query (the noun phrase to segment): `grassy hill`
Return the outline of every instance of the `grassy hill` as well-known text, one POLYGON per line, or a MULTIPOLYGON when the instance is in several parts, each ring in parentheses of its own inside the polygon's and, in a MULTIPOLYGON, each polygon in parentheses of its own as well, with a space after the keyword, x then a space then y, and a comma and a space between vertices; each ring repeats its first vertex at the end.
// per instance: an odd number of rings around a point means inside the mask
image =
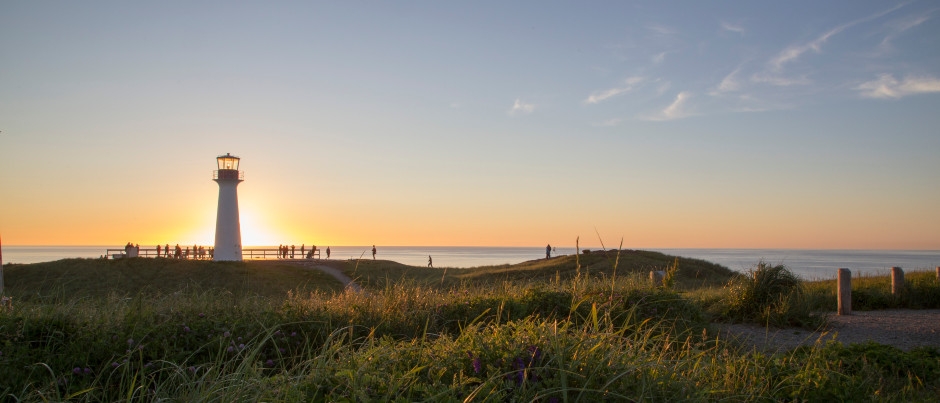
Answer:
MULTIPOLYGON (((269 297, 284 296, 288 291, 301 292, 311 291, 334 292, 343 290, 342 284, 329 275, 286 261, 275 260, 235 262, 222 262, 143 258, 110 260, 96 259, 70 259, 26 265, 7 265, 5 269, 6 293, 24 299, 56 296, 81 297, 104 296, 111 294, 135 295, 141 293, 165 294, 188 289, 202 290, 219 289, 234 293, 269 297)), ((631 276, 646 279, 650 270, 664 270, 675 263, 676 257, 649 251, 623 250, 619 251, 595 251, 577 256, 572 255, 536 260, 510 265, 488 266, 464 269, 409 266, 386 260, 323 260, 318 263, 339 269, 367 289, 382 289, 395 284, 406 283, 445 288, 511 281, 543 281, 566 280, 579 276, 602 278, 631 276)), ((677 289, 692 289, 703 286, 721 286, 737 274, 725 267, 696 259, 678 258, 677 289)))

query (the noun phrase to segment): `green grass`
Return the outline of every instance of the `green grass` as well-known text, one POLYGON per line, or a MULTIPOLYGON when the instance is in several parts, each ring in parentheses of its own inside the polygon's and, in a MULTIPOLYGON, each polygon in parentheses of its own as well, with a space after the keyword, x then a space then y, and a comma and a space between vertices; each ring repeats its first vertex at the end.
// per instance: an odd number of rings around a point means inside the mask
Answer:
POLYGON ((365 285, 368 293, 342 292, 336 284, 313 271, 278 262, 215 263, 131 259, 119 262, 69 260, 40 265, 6 266, 7 294, 15 297, 15 310, 0 314, 0 399, 10 401, 462 401, 729 401, 830 400, 928 401, 940 398, 940 349, 924 348, 909 352, 875 344, 846 346, 835 343, 768 355, 715 338, 702 295, 713 295, 719 302, 727 292, 725 285, 738 276, 718 266, 680 259, 673 289, 651 287, 647 271, 670 267, 675 258, 651 252, 623 251, 618 258, 615 252, 540 260, 517 265, 466 269, 429 269, 379 261, 331 262, 365 285))

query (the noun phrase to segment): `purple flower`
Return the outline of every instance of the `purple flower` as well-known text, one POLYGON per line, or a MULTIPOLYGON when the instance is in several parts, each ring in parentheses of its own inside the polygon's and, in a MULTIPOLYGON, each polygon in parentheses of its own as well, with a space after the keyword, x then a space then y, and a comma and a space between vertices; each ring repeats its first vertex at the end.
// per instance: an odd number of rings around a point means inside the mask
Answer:
POLYGON ((113 362, 112 365, 113 368, 115 368, 119 367, 120 364, 117 362, 113 362))
POLYGON ((192 366, 188 367, 188 370, 193 373, 197 372, 196 371, 196 367, 195 366, 192 366))
POLYGON ((72 373, 77 375, 82 373, 82 369, 79 367, 75 367, 72 369, 72 373))
POLYGON ((201 318, 204 318, 205 316, 205 314, 204 313, 200 313, 197 315, 201 318))
POLYGON ((183 328, 184 332, 188 332, 187 333, 191 331, 191 329, 187 326, 184 325, 183 328))
POLYGON ((234 348, 233 346, 229 346, 227 349, 227 352, 231 353, 234 352, 234 348))
POLYGON ((472 365, 475 373, 479 374, 482 370, 482 363, 479 357, 473 358, 472 365))
POLYGON ((243 350, 245 347, 245 345, 243 344, 239 344, 238 346, 239 350, 243 350))
POLYGON ((128 346, 133 346, 134 342, 134 339, 130 338, 127 341, 128 346))
POLYGON ((282 354, 286 353, 286 349, 282 348, 278 348, 279 353, 282 354))
POLYGON ((297 336, 297 332, 295 331, 290 334, 291 337, 295 337, 297 336))
POLYGON ((83 371, 85 375, 86 374, 90 374, 92 373, 92 369, 88 367, 85 367, 83 371))
POLYGON ((223 333, 223 337, 227 337, 226 338, 231 336, 231 333, 228 331, 226 331, 223 333))
POLYGON ((265 363, 265 365, 269 367, 273 367, 275 363, 274 362, 272 359, 268 359, 265 363))

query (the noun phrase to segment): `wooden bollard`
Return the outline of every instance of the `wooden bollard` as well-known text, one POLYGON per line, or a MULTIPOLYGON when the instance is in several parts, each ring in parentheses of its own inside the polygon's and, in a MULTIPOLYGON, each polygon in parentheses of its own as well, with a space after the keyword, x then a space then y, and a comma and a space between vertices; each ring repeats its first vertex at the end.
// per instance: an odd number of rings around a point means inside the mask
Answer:
POLYGON ((665 271, 650 271, 650 279, 653 287, 662 287, 665 275, 665 271))
POLYGON ((940 266, 937 266, 936 269, 936 276, 938 281, 940 281, 940 266))
POLYGON ((891 272, 891 291, 893 295, 897 296, 901 294, 903 289, 904 283, 904 275, 903 270, 899 267, 892 267, 891 272))
POLYGON ((851 271, 846 268, 838 268, 837 289, 837 315, 851 315, 851 271))

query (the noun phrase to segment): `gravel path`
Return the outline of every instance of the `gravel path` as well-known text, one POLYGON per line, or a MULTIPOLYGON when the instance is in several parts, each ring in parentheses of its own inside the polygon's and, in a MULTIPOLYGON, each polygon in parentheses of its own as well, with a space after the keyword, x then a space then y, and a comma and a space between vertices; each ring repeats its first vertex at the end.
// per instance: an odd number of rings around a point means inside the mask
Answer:
POLYGON ((812 345, 818 342, 824 343, 830 340, 836 340, 844 344, 863 343, 870 340, 882 344, 894 346, 906 351, 919 346, 931 346, 940 347, 940 310, 897 310, 857 311, 850 315, 839 316, 834 314, 829 315, 829 328, 816 332, 793 328, 782 329, 766 328, 754 325, 736 324, 732 325, 724 324, 718 326, 721 337, 737 339, 744 343, 766 351, 786 351, 801 345, 812 345))

